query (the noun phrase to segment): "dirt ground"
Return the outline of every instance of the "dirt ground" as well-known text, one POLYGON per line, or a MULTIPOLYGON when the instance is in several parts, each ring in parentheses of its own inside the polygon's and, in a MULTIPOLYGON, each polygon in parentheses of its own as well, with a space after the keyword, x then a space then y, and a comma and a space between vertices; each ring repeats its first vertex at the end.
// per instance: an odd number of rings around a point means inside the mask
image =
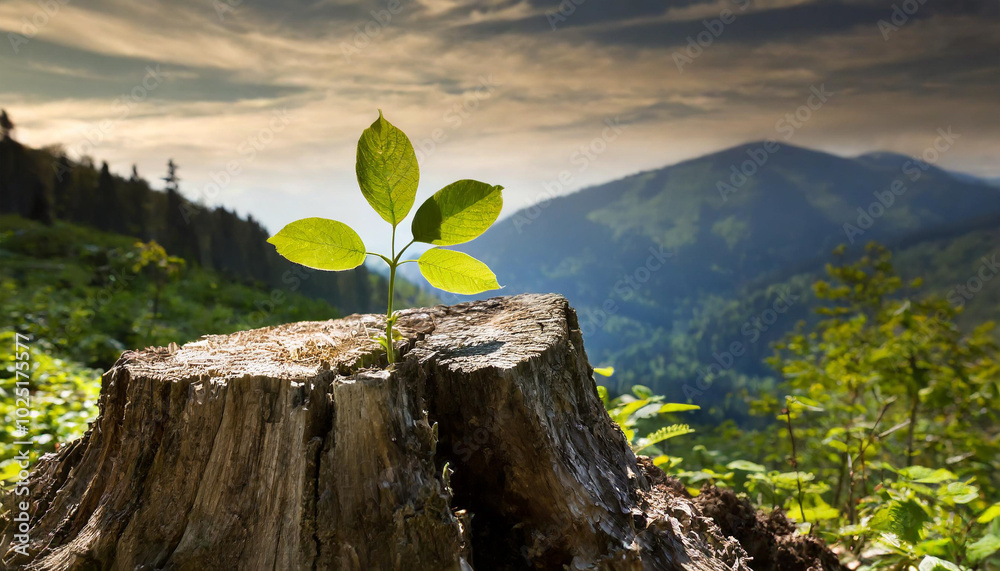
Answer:
MULTIPOLYGON (((735 538, 752 559, 748 564, 756 571, 848 571, 821 539, 809 536, 796 535, 794 526, 779 509, 768 514, 754 509, 749 500, 737 496, 732 490, 705 485, 694 501, 705 516, 711 518, 720 529, 723 535, 735 538)), ((640 466, 656 487, 665 492, 664 496, 675 495, 690 496, 680 481, 666 475, 646 457, 639 457, 640 466)))

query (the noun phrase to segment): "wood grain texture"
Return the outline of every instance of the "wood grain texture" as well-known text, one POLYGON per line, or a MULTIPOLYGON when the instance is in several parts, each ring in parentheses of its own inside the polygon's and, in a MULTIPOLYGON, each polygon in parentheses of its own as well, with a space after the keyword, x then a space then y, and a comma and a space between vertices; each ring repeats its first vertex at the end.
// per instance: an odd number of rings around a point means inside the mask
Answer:
POLYGON ((402 362, 388 372, 371 337, 384 327, 384 317, 365 315, 324 322, 305 322, 204 338, 184 346, 127 352, 103 378, 99 417, 85 437, 40 460, 30 481, 33 518, 29 558, 11 552, 12 527, 5 521, 2 542, 4 568, 37 569, 635 569, 746 570, 746 554, 684 495, 652 483, 654 466, 638 461, 600 403, 574 312, 562 296, 525 295, 401 312, 402 362))

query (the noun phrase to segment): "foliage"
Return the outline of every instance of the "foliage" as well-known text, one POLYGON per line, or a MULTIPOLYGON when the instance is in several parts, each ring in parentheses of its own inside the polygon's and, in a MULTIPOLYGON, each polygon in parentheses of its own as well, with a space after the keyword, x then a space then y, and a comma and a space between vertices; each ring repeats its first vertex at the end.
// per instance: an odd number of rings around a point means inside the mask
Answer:
MULTIPOLYGON (((1000 452, 1000 385, 998 379, 997 347, 992 334, 993 324, 988 322, 965 335, 954 324, 958 310, 946 300, 935 296, 918 297, 907 290, 892 266, 890 252, 874 243, 859 261, 827 269, 834 282, 820 281, 813 287, 818 297, 830 303, 818 311, 826 318, 808 332, 801 327, 776 346, 776 354, 769 362, 783 374, 787 388, 797 400, 810 403, 823 414, 811 414, 808 410, 792 411, 792 419, 803 419, 799 436, 821 446, 808 459, 815 468, 830 473, 836 503, 843 503, 850 519, 857 519, 851 501, 866 478, 865 462, 883 461, 895 466, 924 465, 945 466, 977 478, 996 490, 1000 484, 994 464, 1000 452)), ((757 411, 773 410, 774 403, 765 398, 756 403, 757 411)), ((909 287, 920 287, 919 279, 909 287)))
POLYGON ((406 250, 417 241, 443 247, 469 242, 482 234, 495 222, 502 209, 502 187, 471 180, 461 180, 446 186, 428 199, 418 208, 411 226, 413 240, 396 252, 396 228, 407 216, 415 201, 419 179, 419 169, 413 147, 405 134, 386 120, 380 110, 378 119, 364 131, 358 143, 356 169, 358 182, 362 193, 370 205, 392 228, 391 252, 388 256, 367 251, 360 236, 350 227, 342 222, 320 218, 306 218, 289 224, 268 240, 288 260, 317 270, 342 271, 359 267, 369 255, 377 256, 388 265, 390 274, 385 334, 378 338, 391 365, 395 360, 395 333, 393 328, 397 317, 393 310, 396 269, 404 263, 417 263, 422 274, 433 287, 454 293, 473 294, 499 288, 495 275, 485 264, 462 252, 437 248, 428 249, 416 260, 400 260, 406 250))
POLYGON ((19 331, 50 344, 54 356, 95 368, 107 369, 125 349, 184 342, 206 334, 219 334, 286 322, 337 317, 339 312, 326 302, 311 299, 293 291, 272 289, 255 282, 247 283, 194 266, 182 265, 154 243, 136 243, 134 239, 61 222, 51 227, 14 217, 1 217, 0 228, 0 306, 9 319, 8 323, 19 331))
MULTIPOLYGON (((222 207, 209 207, 186 198, 181 192, 180 167, 172 161, 168 162, 165 191, 156 190, 134 170, 128 178, 115 175, 105 163, 96 165, 91 157, 70 160, 59 146, 36 150, 21 145, 12 139, 0 139, 0 215, 13 214, 51 224, 53 220, 82 225, 147 243, 153 240, 172 256, 183 258, 187 265, 213 270, 243 284, 260 283, 280 292, 291 291, 328 302, 343 314, 377 310, 384 301, 389 279, 371 272, 364 266, 343 273, 311 272, 282 258, 266 242, 269 233, 258 221, 222 207)), ((407 283, 396 283, 397 293, 409 304, 408 296, 420 296, 417 305, 431 305, 437 302, 434 296, 417 292, 414 285, 407 283)), ((203 192, 210 193, 219 190, 210 185, 203 192)))
MULTIPOLYGON (((183 263, 154 242, 137 242, 132 238, 61 222, 49 226, 12 216, 0 217, 0 309, 9 320, 0 335, 2 365, 0 369, 0 463, 14 456, 11 414, 15 404, 12 363, 13 330, 30 337, 33 416, 31 427, 37 451, 46 452, 81 435, 96 414, 100 375, 128 348, 184 343, 205 334, 220 334, 287 322, 338 317, 338 311, 328 303, 301 295, 292 288, 278 290, 183 263)), ((406 304, 417 301, 416 290, 405 284, 400 296, 406 304)), ((3 476, 10 476, 11 464, 2 464, 3 476)))
MULTIPOLYGON (((906 157, 840 157, 784 144, 734 193, 720 194, 717 185, 731 181, 732 167, 747 160, 747 152, 760 150, 760 143, 730 149, 660 169, 643 172, 513 212, 482 237, 461 249, 490 265, 503 279, 506 292, 557 292, 567 296, 578 313, 588 355, 596 362, 614 365, 619 372, 607 385, 613 394, 627 392, 632 384, 644 384, 671 401, 699 403, 703 410, 691 416, 692 423, 713 424, 732 418, 743 426, 760 426, 759 417, 750 416, 743 393, 773 388, 776 374, 764 362, 770 346, 803 319, 815 321, 810 312, 819 301, 808 291, 812 282, 822 277, 830 247, 845 239, 844 223, 857 221, 859 207, 873 203, 872 189, 889 189, 906 157), (781 292, 790 292, 789 305, 779 301, 781 292)), ((905 201, 899 200, 856 239, 848 255, 861 255, 865 241, 876 239, 893 244, 903 273, 926 278, 925 292, 946 293, 975 275, 982 257, 997 255, 1000 238, 997 190, 932 167, 907 188, 905 201), (979 220, 993 213, 992 221, 979 220)), ((1000 288, 995 278, 972 298, 957 322, 966 333, 985 319, 1000 319, 1000 288)))
POLYGON ((997 519, 997 504, 983 509, 980 488, 972 483, 974 479, 961 480, 952 472, 944 468, 933 469, 916 465, 897 470, 887 465, 879 466, 895 477, 876 487, 873 493, 859 502, 859 524, 844 527, 836 532, 838 538, 859 553, 865 539, 875 542, 872 552, 878 554, 873 569, 893 569, 920 565, 928 557, 966 567, 984 563, 1000 549, 1000 523, 997 519))
MULTIPOLYGON (((634 385, 631 393, 610 399, 606 387, 598 386, 598 393, 610 417, 622 430, 634 453, 638 454, 648 448, 659 450, 659 445, 670 439, 695 432, 688 424, 672 423, 663 423, 669 415, 679 412, 698 410, 699 406, 676 403, 663 403, 663 397, 653 395, 649 389, 641 385, 634 385), (644 437, 636 437, 640 426, 649 430, 644 437), (649 425, 659 425, 653 429, 649 425)), ((674 459, 660 453, 653 459, 657 466, 667 465, 671 467, 674 459)), ((612 368, 594 369, 598 375, 608 376, 614 372, 612 368)))
POLYGON ((30 400, 19 402, 15 387, 17 367, 14 332, 9 330, 0 331, 0 345, 4 348, 0 353, 0 481, 14 479, 20 469, 18 462, 12 459, 21 448, 13 443, 17 441, 25 441, 30 438, 34 444, 29 451, 34 455, 55 451, 59 445, 82 436, 96 412, 100 372, 74 363, 52 357, 51 350, 42 339, 30 339, 26 342, 28 366, 22 370, 22 379, 26 376, 29 381, 30 400), (26 432, 19 432, 16 422, 22 420, 26 432), (16 414, 19 407, 25 409, 30 416, 16 414))
POLYGON ((936 295, 920 295, 920 280, 905 282, 896 272, 889 251, 873 243, 859 260, 827 266, 829 280, 816 281, 813 295, 824 301, 818 322, 802 322, 776 346, 770 362, 781 374, 787 395, 781 402, 765 392, 752 403, 754 413, 774 419, 770 425, 757 429, 725 423, 701 437, 698 445, 678 453, 692 469, 674 471, 693 493, 705 482, 737 488, 765 509, 782 509, 805 532, 819 534, 834 542, 846 562, 855 562, 862 569, 998 569, 1000 541, 1000 421, 1000 372, 991 322, 964 333, 955 325, 962 308, 936 295))

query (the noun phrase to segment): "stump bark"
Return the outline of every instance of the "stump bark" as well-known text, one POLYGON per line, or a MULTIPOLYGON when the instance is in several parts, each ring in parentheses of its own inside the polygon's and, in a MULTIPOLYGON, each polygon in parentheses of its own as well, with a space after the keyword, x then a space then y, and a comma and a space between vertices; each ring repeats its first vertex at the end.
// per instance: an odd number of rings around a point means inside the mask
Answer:
POLYGON ((361 315, 325 322, 305 322, 205 338, 187 345, 128 352, 103 377, 99 417, 84 437, 39 460, 29 481, 32 521, 27 556, 14 551, 14 526, 7 516, 1 543, 4 568, 47 569, 625 569, 746 570, 748 557, 735 539, 726 537, 684 492, 657 482, 651 463, 638 462, 601 405, 574 312, 563 297, 552 295, 526 295, 402 312, 397 325, 404 337, 401 362, 388 371, 372 336, 384 328, 384 316, 361 315))

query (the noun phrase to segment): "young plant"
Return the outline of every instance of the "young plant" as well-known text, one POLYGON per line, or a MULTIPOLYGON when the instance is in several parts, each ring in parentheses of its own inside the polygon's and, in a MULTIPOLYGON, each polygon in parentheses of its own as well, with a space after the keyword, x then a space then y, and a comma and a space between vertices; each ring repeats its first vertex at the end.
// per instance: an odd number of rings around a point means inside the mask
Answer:
POLYGON ((359 267, 370 254, 379 258, 389 266, 389 286, 385 333, 378 337, 390 364, 395 363, 394 326, 398 316, 393 310, 394 288, 397 268, 406 263, 417 263, 421 273, 433 287, 457 294, 473 294, 500 288, 495 275, 484 263, 464 253, 435 247, 425 251, 417 260, 401 259, 406 250, 416 242, 440 246, 451 246, 471 241, 487 230, 496 220, 502 209, 502 187, 471 180, 462 180, 449 184, 429 198, 418 208, 411 224, 412 240, 396 251, 396 228, 408 215, 415 201, 420 171, 411 142, 404 133, 386 120, 380 109, 378 119, 363 132, 357 147, 356 173, 361 192, 371 206, 392 228, 390 254, 385 255, 367 251, 359 235, 345 223, 322 218, 306 218, 289 224, 268 240, 284 258, 310 268, 328 271, 343 271, 359 267))
MULTIPOLYGON (((649 428, 650 420, 664 414, 696 410, 701 408, 696 405, 673 403, 663 403, 664 397, 652 394, 650 389, 642 385, 633 385, 631 394, 624 394, 612 400, 606 387, 597 385, 598 394, 609 416, 622 430, 635 455, 649 448, 672 438, 696 432, 688 424, 675 424, 665 425, 661 422, 651 421, 659 428, 649 432, 643 437, 636 437, 640 427, 649 428)), ((594 369, 595 373, 604 376, 611 376, 615 370, 611 367, 594 369)), ((669 461, 669 456, 659 455, 653 459, 657 466, 661 466, 669 461)))

